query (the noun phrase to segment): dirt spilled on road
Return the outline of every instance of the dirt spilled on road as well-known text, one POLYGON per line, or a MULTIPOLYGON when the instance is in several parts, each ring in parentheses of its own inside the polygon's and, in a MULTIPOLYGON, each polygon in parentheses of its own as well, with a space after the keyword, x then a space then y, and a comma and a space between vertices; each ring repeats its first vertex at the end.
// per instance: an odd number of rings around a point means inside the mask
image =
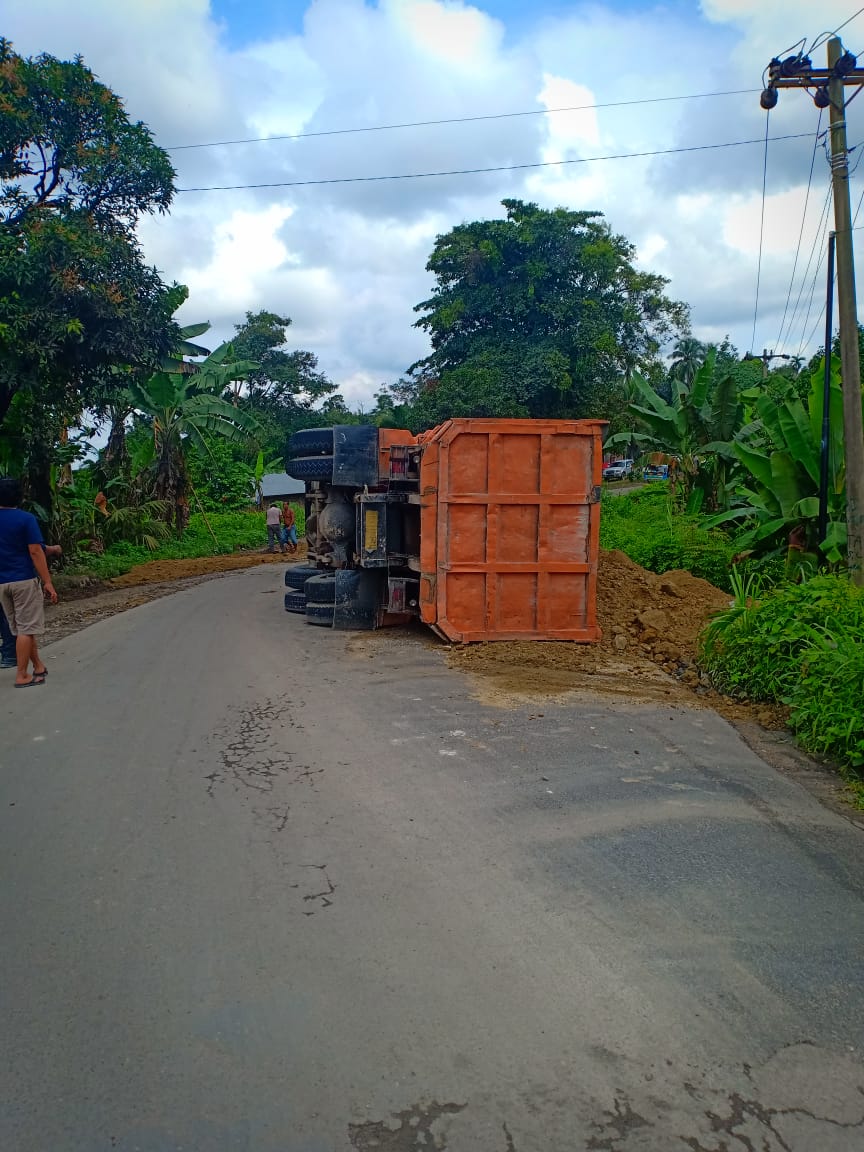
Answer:
POLYGON ((642 568, 620 551, 601 551, 598 579, 598 619, 604 634, 599 644, 585 645, 563 642, 506 642, 472 645, 450 650, 448 663, 474 675, 479 697, 489 704, 506 705, 540 697, 558 697, 580 691, 633 700, 695 703, 696 699, 734 720, 752 720, 769 727, 782 727, 785 717, 782 709, 741 704, 716 694, 696 664, 699 634, 712 613, 729 605, 730 595, 685 571, 671 571, 659 576, 642 568))

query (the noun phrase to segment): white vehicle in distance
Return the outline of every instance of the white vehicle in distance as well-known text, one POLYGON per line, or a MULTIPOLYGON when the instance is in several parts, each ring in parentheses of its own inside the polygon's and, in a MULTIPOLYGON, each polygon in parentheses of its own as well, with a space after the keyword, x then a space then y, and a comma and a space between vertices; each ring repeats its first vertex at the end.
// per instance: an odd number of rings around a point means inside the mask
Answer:
POLYGON ((632 475, 634 463, 632 459, 624 459, 612 463, 604 467, 602 475, 604 480, 608 481, 621 480, 626 479, 632 475))

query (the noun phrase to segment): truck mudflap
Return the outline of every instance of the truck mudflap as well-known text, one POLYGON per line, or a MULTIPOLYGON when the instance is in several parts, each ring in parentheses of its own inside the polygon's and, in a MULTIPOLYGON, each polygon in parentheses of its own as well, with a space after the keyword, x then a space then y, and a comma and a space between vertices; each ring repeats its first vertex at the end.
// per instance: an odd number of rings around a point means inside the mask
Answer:
POLYGON ((382 602, 382 593, 386 580, 383 572, 375 571, 343 569, 335 572, 335 602, 333 628, 337 630, 372 630, 376 627, 382 602))

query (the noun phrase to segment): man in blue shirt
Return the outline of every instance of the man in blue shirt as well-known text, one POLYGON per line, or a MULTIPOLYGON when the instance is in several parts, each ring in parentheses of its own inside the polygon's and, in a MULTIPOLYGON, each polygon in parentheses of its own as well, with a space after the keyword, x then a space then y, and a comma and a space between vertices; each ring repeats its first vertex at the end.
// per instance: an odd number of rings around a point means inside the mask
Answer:
POLYGON ((15 479, 0 479, 0 603, 16 641, 16 688, 43 685, 47 671, 38 653, 37 639, 44 631, 44 603, 43 586, 52 603, 56 603, 57 597, 46 562, 41 532, 35 517, 21 509, 21 487, 15 479))

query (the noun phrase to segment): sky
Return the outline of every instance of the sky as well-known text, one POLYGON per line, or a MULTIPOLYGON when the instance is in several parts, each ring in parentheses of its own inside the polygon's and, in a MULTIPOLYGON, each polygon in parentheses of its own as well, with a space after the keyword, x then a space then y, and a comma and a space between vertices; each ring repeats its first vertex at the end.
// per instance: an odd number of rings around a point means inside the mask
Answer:
MULTIPOLYGON (((437 236, 466 221, 501 216, 504 197, 599 212, 634 244, 640 266, 669 278, 668 294, 690 305, 693 334, 706 341, 730 337, 739 350, 812 351, 822 343, 824 221, 830 170, 817 133, 819 112, 805 92, 783 91, 769 124, 770 141, 762 212, 765 117, 758 100, 763 68, 796 41, 836 27, 855 13, 854 0, 701 0, 568 3, 538 0, 178 0, 6 0, 0 30, 25 56, 45 51, 66 59, 78 53, 171 152, 179 189, 170 215, 143 219, 138 231, 147 257, 164 276, 189 286, 182 322, 211 321, 211 344, 229 337, 246 312, 266 309, 292 318, 288 345, 311 350, 350 404, 371 407, 373 394, 429 350, 413 309, 433 288, 425 266, 437 236), (308 182, 512 166, 509 171, 412 179, 318 184, 308 182), (384 129, 388 125, 484 116, 496 119, 384 129), (674 149, 703 149, 626 159, 591 158, 674 149), (203 192, 196 189, 253 184, 293 185, 203 192), (754 140, 758 143, 704 151, 704 146, 754 140), (762 254, 758 309, 755 304, 761 230, 762 254), (195 147, 261 137, 262 142, 195 147)), ((850 143, 864 145, 864 100, 848 109, 850 143)), ((847 48, 864 51, 864 13, 842 30, 847 48)), ((852 176, 853 211, 864 191, 864 169, 852 176)))

